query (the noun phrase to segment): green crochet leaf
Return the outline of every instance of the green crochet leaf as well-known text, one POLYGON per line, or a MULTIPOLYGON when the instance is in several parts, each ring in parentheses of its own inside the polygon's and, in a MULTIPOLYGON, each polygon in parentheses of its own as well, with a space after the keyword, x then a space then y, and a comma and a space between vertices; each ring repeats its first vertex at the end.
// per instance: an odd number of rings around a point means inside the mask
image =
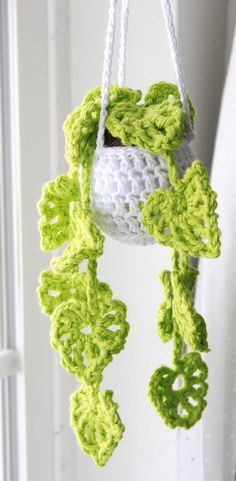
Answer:
POLYGON ((103 466, 107 463, 122 437, 125 428, 121 421, 117 410, 118 406, 112 399, 113 393, 111 390, 99 391, 89 386, 83 385, 80 389, 74 392, 71 397, 71 425, 78 441, 84 453, 91 455, 98 466, 103 466))
MULTIPOLYGON (((47 269, 41 273, 40 280, 40 285, 38 289, 38 293, 43 312, 48 315, 51 315, 56 308, 70 299, 74 299, 80 302, 86 302, 86 292, 88 281, 88 277, 87 273, 83 272, 69 273, 71 272, 55 272, 51 269, 47 269)), ((108 285, 107 287, 109 292, 111 292, 108 285)))
MULTIPOLYGON (((101 104, 101 87, 99 86, 89 91, 86 95, 80 107, 78 108, 68 116, 64 124, 64 129, 66 141, 66 158, 69 163, 74 166, 85 165, 88 167, 91 165, 96 144, 98 127, 101 104)), ((110 91, 108 109, 108 115, 109 117, 109 112, 122 102, 128 102, 129 104, 135 104, 141 100, 141 91, 128 88, 121 88, 117 85, 110 85, 110 91)))
MULTIPOLYGON (((166 100, 171 96, 173 96, 178 100, 180 100, 180 96, 179 91, 177 85, 173 84, 162 81, 161 82, 152 84, 149 88, 147 93, 145 96, 145 105, 148 106, 155 104, 158 104, 166 100)), ((190 116, 192 123, 193 126, 194 124, 194 117, 195 113, 191 100, 188 95, 188 99, 190 111, 190 116)))
POLYGON ((60 175, 55 181, 51 181, 46 184, 43 190, 42 198, 38 204, 38 208, 41 218, 38 225, 41 237, 41 248, 45 251, 51 251, 57 248, 66 241, 69 241, 69 226, 70 220, 69 216, 70 202, 74 201, 78 198, 79 192, 78 183, 76 183, 67 175, 60 175))
POLYGON ((193 299, 193 291, 198 271, 193 268, 188 266, 186 272, 181 272, 175 271, 171 272, 166 270, 161 273, 160 278, 164 287, 164 294, 165 298, 163 302, 160 306, 157 314, 158 330, 159 335, 163 342, 167 342, 172 338, 174 329, 174 324, 177 324, 179 332, 185 343, 192 351, 208 352, 207 333, 206 325, 202 316, 195 311, 193 299))
POLYGON ((51 334, 51 340, 52 346, 60 352, 62 366, 69 372, 75 375, 81 380, 89 384, 98 385, 102 379, 102 372, 107 365, 112 361, 112 356, 118 353, 123 349, 129 329, 129 325, 126 321, 126 305, 120 301, 111 299, 111 290, 105 289, 103 284, 102 291, 102 295, 98 296, 96 308, 94 312, 90 311, 88 303, 84 300, 78 301, 72 298, 68 301, 61 304, 55 309, 52 315, 51 334))
POLYGON ((217 206, 216 197, 216 193, 210 188, 207 172, 200 161, 194 161, 191 166, 187 169, 183 179, 179 180, 177 185, 174 190, 166 189, 158 189, 149 196, 147 201, 142 208, 142 223, 147 229, 150 235, 155 236, 159 243, 169 246, 184 254, 195 257, 201 256, 208 257, 217 257, 220 253, 220 231, 217 224, 217 220, 218 216, 215 211, 217 206))
POLYGON ((172 150, 178 147, 182 144, 184 135, 184 115, 181 102, 172 97, 159 104, 147 106, 145 104, 135 105, 125 102, 114 107, 107 118, 106 125, 111 134, 115 137, 119 137, 124 145, 135 145, 148 151, 155 153, 172 150))
MULTIPOLYGON (((38 293, 43 312, 50 316, 53 312, 60 304, 69 300, 69 299, 73 299, 79 302, 87 302, 87 295, 88 285, 90 281, 90 278, 87 272, 60 272, 58 271, 54 272, 53 269, 47 269, 41 273, 40 280, 40 284, 38 289, 38 293)), ((110 287, 108 284, 101 282, 97 282, 96 287, 96 293, 99 303, 102 302, 109 308, 112 297, 112 292, 110 287)))
POLYGON ((162 366, 155 371, 152 376, 150 381, 148 393, 153 404, 158 413, 164 420, 167 425, 172 428, 179 427, 188 429, 194 425, 201 417, 203 411, 207 403, 205 399, 208 387, 206 380, 208 371, 207 366, 201 358, 200 353, 186 353, 174 370, 166 366, 162 366), (181 378, 181 383, 180 387, 175 388, 174 384, 179 375, 181 378))
POLYGON ((53 258, 51 265, 54 271, 65 272, 78 272, 83 261, 95 259, 103 253, 104 236, 100 232, 97 227, 93 224, 92 219, 91 211, 86 209, 80 209, 77 203, 72 202, 70 208, 70 223, 69 227, 70 239, 70 243, 66 246, 62 255, 58 257, 53 258))

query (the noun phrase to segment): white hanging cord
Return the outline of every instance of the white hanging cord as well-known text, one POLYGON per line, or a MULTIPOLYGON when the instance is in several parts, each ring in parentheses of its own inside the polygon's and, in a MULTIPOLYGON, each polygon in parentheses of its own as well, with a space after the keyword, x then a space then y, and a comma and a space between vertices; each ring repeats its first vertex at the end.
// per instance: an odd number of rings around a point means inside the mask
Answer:
MULTIPOLYGON (((109 95, 109 87, 111 76, 112 59, 113 55, 114 40, 116 20, 116 12, 117 0, 110 0, 105 47, 103 68, 101 94, 101 109, 98 129, 97 142, 97 147, 103 147, 104 145, 105 122, 107 113, 107 107, 109 95)), ((164 17, 175 71, 177 84, 184 110, 189 132, 189 140, 194 137, 190 116, 190 112, 183 72, 182 63, 178 48, 176 35, 174 27, 173 17, 169 0, 161 0, 164 17)), ((120 51, 119 56, 118 81, 120 86, 124 85, 125 77, 125 70, 126 50, 129 8, 129 0, 122 0, 121 25, 120 51)))
POLYGON ((105 122, 106 118, 109 93, 109 87, 111 76, 111 72, 113 52, 115 30, 116 20, 116 12, 117 0, 110 0, 110 3, 108 15, 108 21, 106 37, 105 46, 104 58, 102 79, 101 94, 101 109, 98 129, 97 142, 97 147, 103 147, 104 145, 105 122))
POLYGON ((193 136, 192 124, 191 124, 189 103, 188 102, 183 71, 183 67, 178 47, 176 34, 175 31, 173 19, 173 15, 171 10, 171 6, 169 0, 163 0, 161 1, 168 37, 169 41, 175 70, 177 85, 179 90, 181 102, 182 102, 184 111, 185 112, 186 120, 188 124, 189 132, 193 136))
POLYGON ((125 83, 126 57, 127 35, 128 28, 129 6, 129 0, 122 0, 121 16, 120 27, 120 45, 119 52, 118 73, 118 86, 123 87, 125 83))

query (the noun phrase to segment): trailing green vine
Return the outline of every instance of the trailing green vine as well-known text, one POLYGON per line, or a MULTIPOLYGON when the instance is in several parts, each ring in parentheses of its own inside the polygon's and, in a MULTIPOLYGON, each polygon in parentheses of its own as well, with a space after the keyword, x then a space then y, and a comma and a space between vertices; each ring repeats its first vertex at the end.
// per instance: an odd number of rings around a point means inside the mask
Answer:
POLYGON ((208 386, 206 382, 207 372, 207 365, 202 359, 199 353, 209 351, 207 339, 207 329, 204 319, 195 309, 193 299, 193 293, 198 271, 189 266, 189 256, 217 257, 220 253, 220 231, 217 224, 216 204, 216 194, 210 187, 207 172, 200 161, 196 160, 186 171, 183 178, 179 180, 172 154, 166 153, 165 158, 167 162, 172 189, 158 189, 150 195, 145 205, 141 205, 142 211, 142 221, 149 233, 155 237, 159 243, 173 248, 173 271, 164 271, 159 275, 164 287, 165 299, 158 310, 157 319, 158 331, 163 343, 173 339, 174 346, 173 355, 173 367, 162 366, 153 373, 149 386, 149 396, 156 409, 170 427, 178 427, 190 428, 201 418, 202 412, 206 405, 205 398, 208 386), (176 380, 180 375, 180 384, 177 389, 173 387, 176 380), (183 345, 187 346, 191 352, 183 355, 183 345))

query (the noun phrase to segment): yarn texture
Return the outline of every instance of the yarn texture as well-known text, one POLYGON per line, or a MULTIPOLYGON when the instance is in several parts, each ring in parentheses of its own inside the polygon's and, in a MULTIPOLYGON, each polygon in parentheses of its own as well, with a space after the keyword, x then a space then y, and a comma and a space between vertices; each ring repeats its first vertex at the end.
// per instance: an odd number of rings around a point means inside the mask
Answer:
MULTIPOLYGON (((69 115, 64 125, 66 144, 65 148, 69 171, 45 185, 38 207, 40 216, 39 227, 42 249, 49 252, 60 247, 65 250, 60 255, 53 258, 49 268, 42 272, 38 292, 43 312, 51 318, 51 344, 59 352, 62 366, 81 381, 81 386, 71 395, 71 425, 83 451, 92 456, 97 465, 102 466, 106 464, 121 439, 124 428, 111 390, 100 391, 104 369, 124 347, 129 330, 126 318, 126 306, 122 301, 114 299, 111 288, 97 278, 97 258, 103 254, 104 238, 98 227, 110 229, 111 222, 106 226, 102 213, 99 219, 99 203, 92 198, 96 188, 96 170, 110 162, 111 157, 119 160, 120 150, 125 149, 127 154, 131 151, 132 162, 124 168, 125 180, 143 184, 133 203, 124 199, 118 214, 125 224, 124 210, 129 215, 135 213, 133 240, 140 228, 146 242, 150 238, 173 249, 173 271, 162 271, 161 276, 165 298, 158 311, 157 319, 158 331, 163 341, 173 340, 173 367, 162 366, 153 373, 149 386, 149 395, 155 408, 169 426, 189 428, 199 420, 205 406, 207 367, 199 352, 208 351, 206 322, 194 308, 193 293, 198 272, 189 265, 189 256, 217 257, 220 251, 220 232, 217 225, 216 195, 211 189, 206 171, 199 160, 195 160, 190 166, 190 156, 185 151, 189 131, 178 90, 174 84, 161 82, 152 85, 141 104, 141 91, 110 84, 106 121, 106 128, 112 136, 119 139, 124 147, 96 149, 101 103, 101 87, 94 88, 86 94, 81 106, 69 115), (183 381, 179 389, 175 389, 173 385, 179 375, 183 381), (188 162, 181 167, 181 148, 188 162), (145 171, 146 167, 150 167, 150 186, 145 171), (104 153, 104 165, 97 160, 104 153), (184 353, 185 344, 191 352, 184 353)), ((193 125, 194 110, 189 99, 189 108, 193 125)), ((123 238, 129 236, 130 222, 127 229, 122 231, 123 238)), ((117 191, 122 199, 122 191, 116 186, 117 191)), ((105 201, 101 194, 101 204, 105 201)), ((114 234, 117 226, 113 224, 114 234)))
MULTIPOLYGON (((158 188, 170 187, 169 183, 166 162, 162 156, 150 153, 143 149, 134 146, 130 147, 118 146, 115 148, 106 146, 102 148, 96 148, 93 163, 91 177, 91 207, 94 220, 97 226, 102 232, 119 241, 127 244, 146 245, 155 243, 155 238, 149 235, 146 230, 141 221, 140 200, 145 202, 150 194, 158 188)), ((187 142, 174 151, 173 155, 180 172, 184 173, 186 169, 191 163, 193 159, 193 153, 187 142)))
POLYGON ((155 237, 159 243, 173 248, 172 262, 174 270, 170 271, 165 270, 159 275, 163 285, 165 298, 158 310, 157 317, 157 330, 164 343, 173 340, 173 353, 172 368, 165 366, 156 369, 150 380, 148 393, 155 408, 167 425, 173 428, 177 427, 190 428, 201 418, 202 412, 207 404, 205 398, 208 387, 206 380, 208 371, 206 363, 202 360, 200 352, 208 352, 207 331, 205 320, 194 308, 193 293, 198 271, 189 265, 189 256, 196 257, 217 257, 220 253, 220 231, 217 223, 216 204, 216 194, 210 187, 207 171, 199 160, 195 160, 185 173, 182 180, 179 176, 173 155, 167 152, 165 156, 168 167, 169 179, 172 189, 158 189, 150 195, 146 203, 141 202, 140 206, 142 210, 142 222, 147 228, 149 233, 155 237), (180 381, 178 388, 173 386, 178 377, 180 381), (184 353, 184 346, 193 352, 184 353))
MULTIPOLYGON (((201 256, 210 257, 214 257, 218 256, 220 247, 219 242, 220 232, 217 225, 217 215, 215 211, 217 205, 216 200, 216 193, 210 188, 207 172, 200 161, 194 161, 181 180, 172 176, 173 190, 165 189, 157 190, 150 195, 143 211, 142 222, 147 227, 150 234, 156 237, 159 243, 175 248, 190 256, 196 257, 201 256)), ((170 168, 174 167, 174 159, 168 156, 167 160, 170 164, 170 168)))

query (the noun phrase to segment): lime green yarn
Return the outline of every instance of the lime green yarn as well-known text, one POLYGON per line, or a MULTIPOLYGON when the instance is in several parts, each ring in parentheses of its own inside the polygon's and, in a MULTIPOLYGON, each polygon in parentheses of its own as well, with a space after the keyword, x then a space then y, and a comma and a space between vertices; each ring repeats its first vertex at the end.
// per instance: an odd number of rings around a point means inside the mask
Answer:
POLYGON ((93 444, 88 452, 87 433, 89 428, 84 421, 86 414, 80 416, 74 396, 71 401, 71 424, 84 450, 92 455, 96 463, 102 466, 109 458, 122 436, 124 427, 117 413, 117 406, 112 400, 112 392, 99 393, 99 387, 105 367, 112 361, 112 357, 123 349, 129 328, 126 318, 126 307, 123 302, 112 298, 112 291, 108 285, 98 281, 96 272, 97 266, 97 257, 102 254, 104 238, 93 223, 90 208, 90 169, 85 169, 79 175, 78 168, 72 168, 67 176, 62 176, 45 186, 39 208, 42 217, 39 223, 42 249, 49 250, 55 249, 67 240, 67 244, 62 255, 51 260, 51 268, 42 272, 38 291, 43 312, 51 316, 51 342, 53 347, 59 351, 62 365, 68 372, 76 376, 83 384, 83 392, 96 392, 96 396, 89 396, 90 402, 86 408, 87 423, 94 422, 94 431, 93 444), (98 410, 97 401, 101 407, 98 419, 93 419, 98 410), (101 447, 99 435, 95 432, 102 433, 104 440, 101 447), (85 272, 83 268, 83 262, 86 262, 85 272), (116 424, 112 425, 113 420, 116 424))
POLYGON ((159 243, 174 248, 173 259, 173 271, 162 271, 160 278, 164 288, 164 299, 159 308, 157 315, 157 326, 159 335, 164 343, 172 339, 174 343, 173 356, 173 367, 162 366, 155 370, 150 380, 148 393, 155 408, 170 428, 181 427, 188 429, 194 425, 200 418, 207 403, 205 399, 208 387, 206 380, 208 371, 206 363, 201 359, 200 352, 208 352, 207 330, 204 318, 194 309, 193 294, 198 271, 188 265, 188 256, 194 256, 217 257, 220 253, 220 231, 217 223, 216 204, 216 194, 210 187, 207 172, 200 161, 195 160, 186 171, 182 179, 179 178, 172 154, 167 152, 164 155, 168 166, 169 180, 173 189, 159 189, 150 194, 145 204, 139 203, 142 210, 142 222, 150 234, 154 236, 159 243), (180 377, 181 381, 181 386, 174 387, 175 380, 180 377), (183 354, 183 344, 193 352, 183 354))
POLYGON ((194 257, 202 256, 207 257, 215 257, 219 256, 220 250, 220 231, 217 224, 217 215, 215 211, 217 206, 216 199, 216 193, 210 188, 207 172, 200 161, 196 160, 192 164, 186 171, 183 179, 174 179, 174 186, 173 190, 167 189, 159 189, 151 194, 142 210, 142 223, 146 226, 149 233, 157 239, 159 243, 172 247, 182 253, 194 257))
MULTIPOLYGON (((113 356, 123 349, 129 328, 126 318, 126 306, 121 301, 113 299, 111 290, 107 284, 99 282, 97 278, 97 258, 102 254, 104 239, 93 222, 90 206, 90 175, 97 134, 100 106, 100 87, 87 94, 81 107, 69 116, 65 123, 66 157, 71 167, 67 175, 60 176, 54 181, 50 181, 44 188, 42 198, 38 205, 40 215, 39 228, 41 236, 41 245, 43 250, 50 251, 64 245, 64 250, 62 254, 52 259, 50 268, 41 273, 39 295, 43 312, 51 317, 51 342, 53 347, 59 351, 62 365, 68 372, 76 376, 82 383, 82 391, 94 393, 88 397, 89 403, 86 412, 88 425, 94 425, 94 436, 90 438, 90 447, 88 451, 86 438, 88 427, 83 421, 84 417, 77 409, 74 396, 71 402, 71 423, 76 435, 85 451, 90 453, 97 464, 102 465, 107 462, 122 435, 124 428, 117 412, 117 406, 112 400, 111 392, 100 393, 99 388, 105 367, 112 361, 113 356), (103 434, 104 440, 101 447, 99 433, 103 434), (98 416, 99 422, 94 418, 98 416)), ((111 95, 108 111, 125 100, 134 105, 141 98, 141 92, 115 86, 111 86, 111 95)))
POLYGON ((158 413, 164 420, 167 425, 172 428, 181 427, 187 429, 191 428, 201 417, 203 411, 207 404, 205 398, 207 392, 208 386, 205 381, 207 377, 208 371, 206 363, 202 360, 200 354, 196 352, 191 352, 183 355, 179 362, 172 369, 166 366, 162 366, 154 371, 150 381, 148 393, 153 404, 158 413), (174 382, 180 377, 181 382, 180 387, 174 387, 174 382))
MULTIPOLYGON (((162 82, 152 84, 149 88, 148 92, 145 96, 145 105, 148 106, 155 104, 159 104, 166 100, 171 99, 169 98, 173 97, 178 100, 180 100, 180 96, 177 85, 171 83, 167 83, 162 81, 162 82)), ((190 111, 190 118, 192 125, 193 127, 194 125, 194 121, 195 111, 190 98, 188 95, 188 100, 190 111)))
MULTIPOLYGON (((155 153, 172 150, 181 145, 186 134, 186 127, 184 123, 184 115, 179 97, 178 89, 175 85, 164 82, 160 82, 150 86, 144 102, 140 104, 141 96, 141 91, 115 85, 110 85, 110 93, 106 121, 106 127, 114 137, 119 137, 124 145, 135 145, 155 153)), ((66 120, 64 126, 66 141, 66 158, 70 165, 77 166, 81 164, 86 166, 91 165, 96 144, 99 118, 100 113, 101 87, 96 87, 87 93, 80 107, 73 112, 66 120)), ((194 111, 190 102, 192 120, 194 116, 194 111)))
POLYGON ((188 272, 180 273, 174 270, 171 274, 173 293, 173 299, 172 303, 173 311, 173 317, 178 327, 179 332, 186 345, 193 351, 208 352, 207 331, 205 322, 202 316, 195 311, 192 295, 192 291, 188 284, 188 272))
POLYGON ((106 125, 111 133, 114 137, 119 137, 124 145, 136 145, 148 151, 157 153, 162 151, 176 148, 181 145, 183 141, 184 123, 183 112, 181 106, 181 102, 177 100, 174 97, 164 101, 159 105, 151 105, 147 107, 145 105, 129 105, 125 102, 111 112, 107 119, 106 125))
MULTIPOLYGON (((97 399, 101 408, 99 422, 94 418, 94 423, 103 435, 104 441, 100 451, 99 437, 96 433, 93 438, 93 444, 88 452, 86 436, 89 427, 83 422, 84 415, 80 421, 76 403, 71 400, 71 424, 84 450, 92 455, 96 463, 102 466, 109 458, 122 435, 124 428, 116 411, 117 407, 111 399, 111 394, 99 395, 99 384, 101 383, 103 370, 112 360, 113 355, 118 353, 123 349, 130 325, 126 322, 126 306, 122 302, 112 298, 112 291, 107 284, 99 282, 96 275, 97 257, 102 254, 103 238, 93 223, 87 201, 86 182, 81 182, 82 193, 75 202, 73 194, 68 209, 67 198, 61 197, 57 199, 57 206, 60 212, 60 201, 63 213, 69 217, 65 220, 56 211, 58 227, 56 232, 60 232, 59 226, 66 227, 66 235, 60 235, 56 244, 53 237, 50 244, 50 237, 45 227, 47 218, 46 205, 50 208, 51 197, 46 185, 43 194, 43 199, 40 203, 39 208, 41 212, 43 205, 44 220, 40 222, 41 235, 45 235, 41 245, 50 249, 59 245, 59 239, 64 241, 68 239, 69 241, 62 255, 53 259, 51 263, 51 268, 42 272, 38 292, 43 311, 51 317, 51 342, 53 347, 59 351, 62 365, 68 372, 74 375, 83 382, 84 389, 96 390, 96 397, 92 396, 91 401, 86 409, 87 423, 95 416, 97 399), (85 272, 81 269, 85 260, 87 263, 85 272), (111 424, 112 420, 117 422, 115 426, 111 424)), ((75 179, 73 172, 72 185, 75 179)), ((77 192, 81 192, 78 186, 77 192)))
POLYGON ((58 248, 60 245, 69 240, 69 213, 70 203, 74 200, 78 199, 79 191, 77 181, 67 175, 61 175, 54 181, 48 182, 44 188, 42 198, 38 205, 38 209, 41 216, 39 223, 39 228, 41 236, 41 246, 43 251, 50 251, 58 248))
MULTIPOLYGON (((69 115, 65 122, 64 127, 66 142, 66 147, 65 151, 67 160, 70 165, 78 167, 81 164, 86 166, 86 169, 92 163, 94 151, 96 146, 99 119, 101 107, 101 87, 99 86, 89 91, 84 98, 81 106, 69 115)), ((126 102, 130 105, 134 105, 141 100, 141 91, 128 88, 121 88, 116 85, 110 85, 110 92, 108 108, 108 114, 121 103, 126 102)))
POLYGON ((150 379, 148 393, 155 408, 170 428, 181 427, 188 429, 194 425, 200 418, 207 403, 205 399, 208 387, 206 380, 208 371, 206 363, 202 360, 199 352, 208 351, 207 332, 205 322, 201 315, 196 312, 193 303, 192 294, 198 273, 196 269, 189 266, 186 258, 181 259, 178 253, 174 251, 173 262, 173 271, 163 271, 160 275, 164 288, 165 299, 160 306, 157 314, 158 332, 164 343, 172 339, 174 344, 173 353, 173 364, 172 368, 165 366, 156 369, 150 379), (184 343, 192 352, 184 354, 183 349, 184 343), (178 386, 174 385, 178 377, 180 382, 178 386))
POLYGON ((88 384, 95 386, 99 385, 102 379, 102 373, 105 367, 111 362, 113 354, 117 354, 123 349, 125 341, 129 328, 125 320, 126 316, 126 307, 121 301, 113 300, 110 289, 103 289, 97 299, 96 311, 93 313, 84 300, 78 301, 72 299, 59 305, 52 314, 51 335, 51 340, 52 346, 60 352, 63 367, 70 373, 75 375, 82 381, 88 384), (115 332, 111 328, 116 328, 115 332))
POLYGON ((192 295, 198 271, 188 265, 185 270, 180 272, 176 270, 172 271, 164 271, 159 275, 164 287, 165 299, 160 306, 157 314, 158 330, 159 335, 163 342, 167 342, 172 338, 174 329, 174 324, 177 324, 180 335, 190 350, 197 351, 208 351, 207 335, 207 331, 205 322, 201 315, 195 311, 192 295))
MULTIPOLYGON (((144 103, 136 105, 130 102, 125 101, 117 104, 116 108, 112 109, 107 117, 106 126, 114 137, 119 137, 124 145, 135 145, 148 151, 154 153, 173 150, 181 145, 186 134, 186 129, 183 112, 178 90, 176 85, 164 82, 160 82, 150 86, 144 99, 144 103)), ((194 110, 189 99, 192 122, 194 117, 194 110)))
POLYGON ((71 397, 71 424, 75 432, 78 442, 85 453, 91 455, 95 461, 97 465, 102 466, 106 464, 120 440, 125 429, 121 421, 117 410, 119 406, 112 400, 113 392, 109 390, 101 391, 91 386, 83 385, 80 389, 74 392, 71 397))

